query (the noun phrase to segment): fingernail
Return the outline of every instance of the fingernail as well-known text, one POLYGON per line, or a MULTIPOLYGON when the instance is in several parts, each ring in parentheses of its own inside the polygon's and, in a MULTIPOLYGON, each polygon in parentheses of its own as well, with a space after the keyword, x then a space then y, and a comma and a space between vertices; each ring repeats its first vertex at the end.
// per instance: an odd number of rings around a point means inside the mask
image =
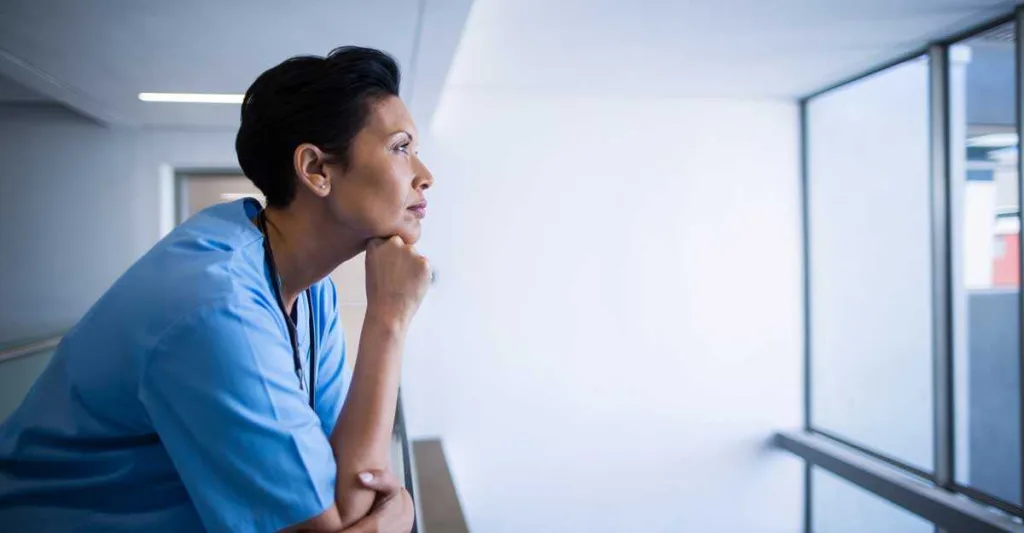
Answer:
POLYGON ((359 478, 362 482, 367 483, 371 482, 374 478, 373 474, 369 472, 364 472, 359 474, 359 478))

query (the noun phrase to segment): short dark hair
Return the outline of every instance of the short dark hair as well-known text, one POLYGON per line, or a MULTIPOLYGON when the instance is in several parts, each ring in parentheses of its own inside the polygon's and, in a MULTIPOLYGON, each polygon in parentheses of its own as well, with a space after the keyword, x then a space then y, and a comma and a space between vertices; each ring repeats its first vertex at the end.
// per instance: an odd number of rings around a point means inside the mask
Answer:
POLYGON ((295 196, 297 180, 293 170, 293 152, 301 143, 311 143, 338 159, 340 163, 347 164, 350 145, 353 139, 364 126, 372 105, 382 98, 399 95, 400 71, 394 59, 382 51, 362 47, 346 46, 334 49, 326 57, 312 56, 293 57, 261 74, 246 91, 241 108, 241 122, 236 139, 236 153, 243 172, 264 194, 269 205, 277 207, 287 206, 295 196))

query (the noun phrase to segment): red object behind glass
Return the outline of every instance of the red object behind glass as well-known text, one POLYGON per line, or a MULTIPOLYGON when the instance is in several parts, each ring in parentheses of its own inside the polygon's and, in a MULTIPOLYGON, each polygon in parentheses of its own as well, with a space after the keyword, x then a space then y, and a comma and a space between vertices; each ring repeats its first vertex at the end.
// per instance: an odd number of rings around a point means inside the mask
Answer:
POLYGON ((1002 224, 1003 217, 997 220, 995 236, 996 241, 993 262, 993 287, 1015 288, 1020 286, 1019 264, 1020 260, 1020 226, 1015 215, 1010 223, 1002 224))

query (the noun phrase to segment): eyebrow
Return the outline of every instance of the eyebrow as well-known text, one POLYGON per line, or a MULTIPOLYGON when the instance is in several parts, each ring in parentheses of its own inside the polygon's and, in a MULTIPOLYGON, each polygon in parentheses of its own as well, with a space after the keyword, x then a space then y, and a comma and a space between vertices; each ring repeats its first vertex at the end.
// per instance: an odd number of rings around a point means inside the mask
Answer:
POLYGON ((392 134, 405 134, 408 138, 410 142, 414 141, 415 137, 410 133, 406 130, 400 130, 392 134))

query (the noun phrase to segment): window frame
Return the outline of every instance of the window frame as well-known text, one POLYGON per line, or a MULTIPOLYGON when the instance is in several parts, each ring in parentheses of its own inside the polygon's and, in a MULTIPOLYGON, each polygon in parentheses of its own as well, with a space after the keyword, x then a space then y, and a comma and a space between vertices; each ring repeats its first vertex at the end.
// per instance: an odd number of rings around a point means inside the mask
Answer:
MULTIPOLYGON (((1015 23, 1015 75, 1016 131, 1019 139, 1024 140, 1024 94, 1024 4, 980 25, 936 41, 857 75, 799 98, 801 227, 802 236, 803 362, 803 434, 832 441, 858 453, 868 459, 930 482, 932 487, 944 493, 966 496, 981 508, 987 507, 999 510, 1015 523, 1024 517, 1024 507, 958 483, 955 476, 955 445, 953 389, 952 264, 950 153, 949 50, 956 44, 1004 24, 1015 23), (842 437, 814 427, 812 423, 812 318, 810 235, 812 225, 809 219, 809 173, 808 104, 818 97, 922 56, 929 57, 929 115, 930 153, 932 300, 933 339, 932 343, 934 448, 932 471, 926 472, 906 464, 879 451, 855 444, 842 437)), ((831 453, 811 446, 788 446, 783 442, 798 435, 782 433, 776 440, 779 446, 804 458, 804 531, 811 532, 812 523, 812 473, 814 465, 825 466, 819 461, 831 453), (819 454, 816 461, 811 452, 819 454)), ((1024 325, 1020 329, 1020 413, 1021 442, 1024 447, 1024 325)), ((1018 157, 1018 205, 1024 206, 1024 157, 1018 157)), ((1024 280, 1024 247, 1020 247, 1018 267, 1020 279, 1024 280)), ((1024 318, 1024 286, 1018 292, 1018 306, 1024 318)), ((1020 479, 1024 495, 1024 461, 1021 462, 1020 479)), ((933 521, 941 532, 942 520, 922 515, 933 521)), ((847 474, 859 469, 855 464, 847 474)), ((939 503, 935 508, 941 510, 945 504, 939 503)), ((880 492, 864 487, 884 497, 880 492)), ((908 509, 920 514, 922 510, 908 509)))

